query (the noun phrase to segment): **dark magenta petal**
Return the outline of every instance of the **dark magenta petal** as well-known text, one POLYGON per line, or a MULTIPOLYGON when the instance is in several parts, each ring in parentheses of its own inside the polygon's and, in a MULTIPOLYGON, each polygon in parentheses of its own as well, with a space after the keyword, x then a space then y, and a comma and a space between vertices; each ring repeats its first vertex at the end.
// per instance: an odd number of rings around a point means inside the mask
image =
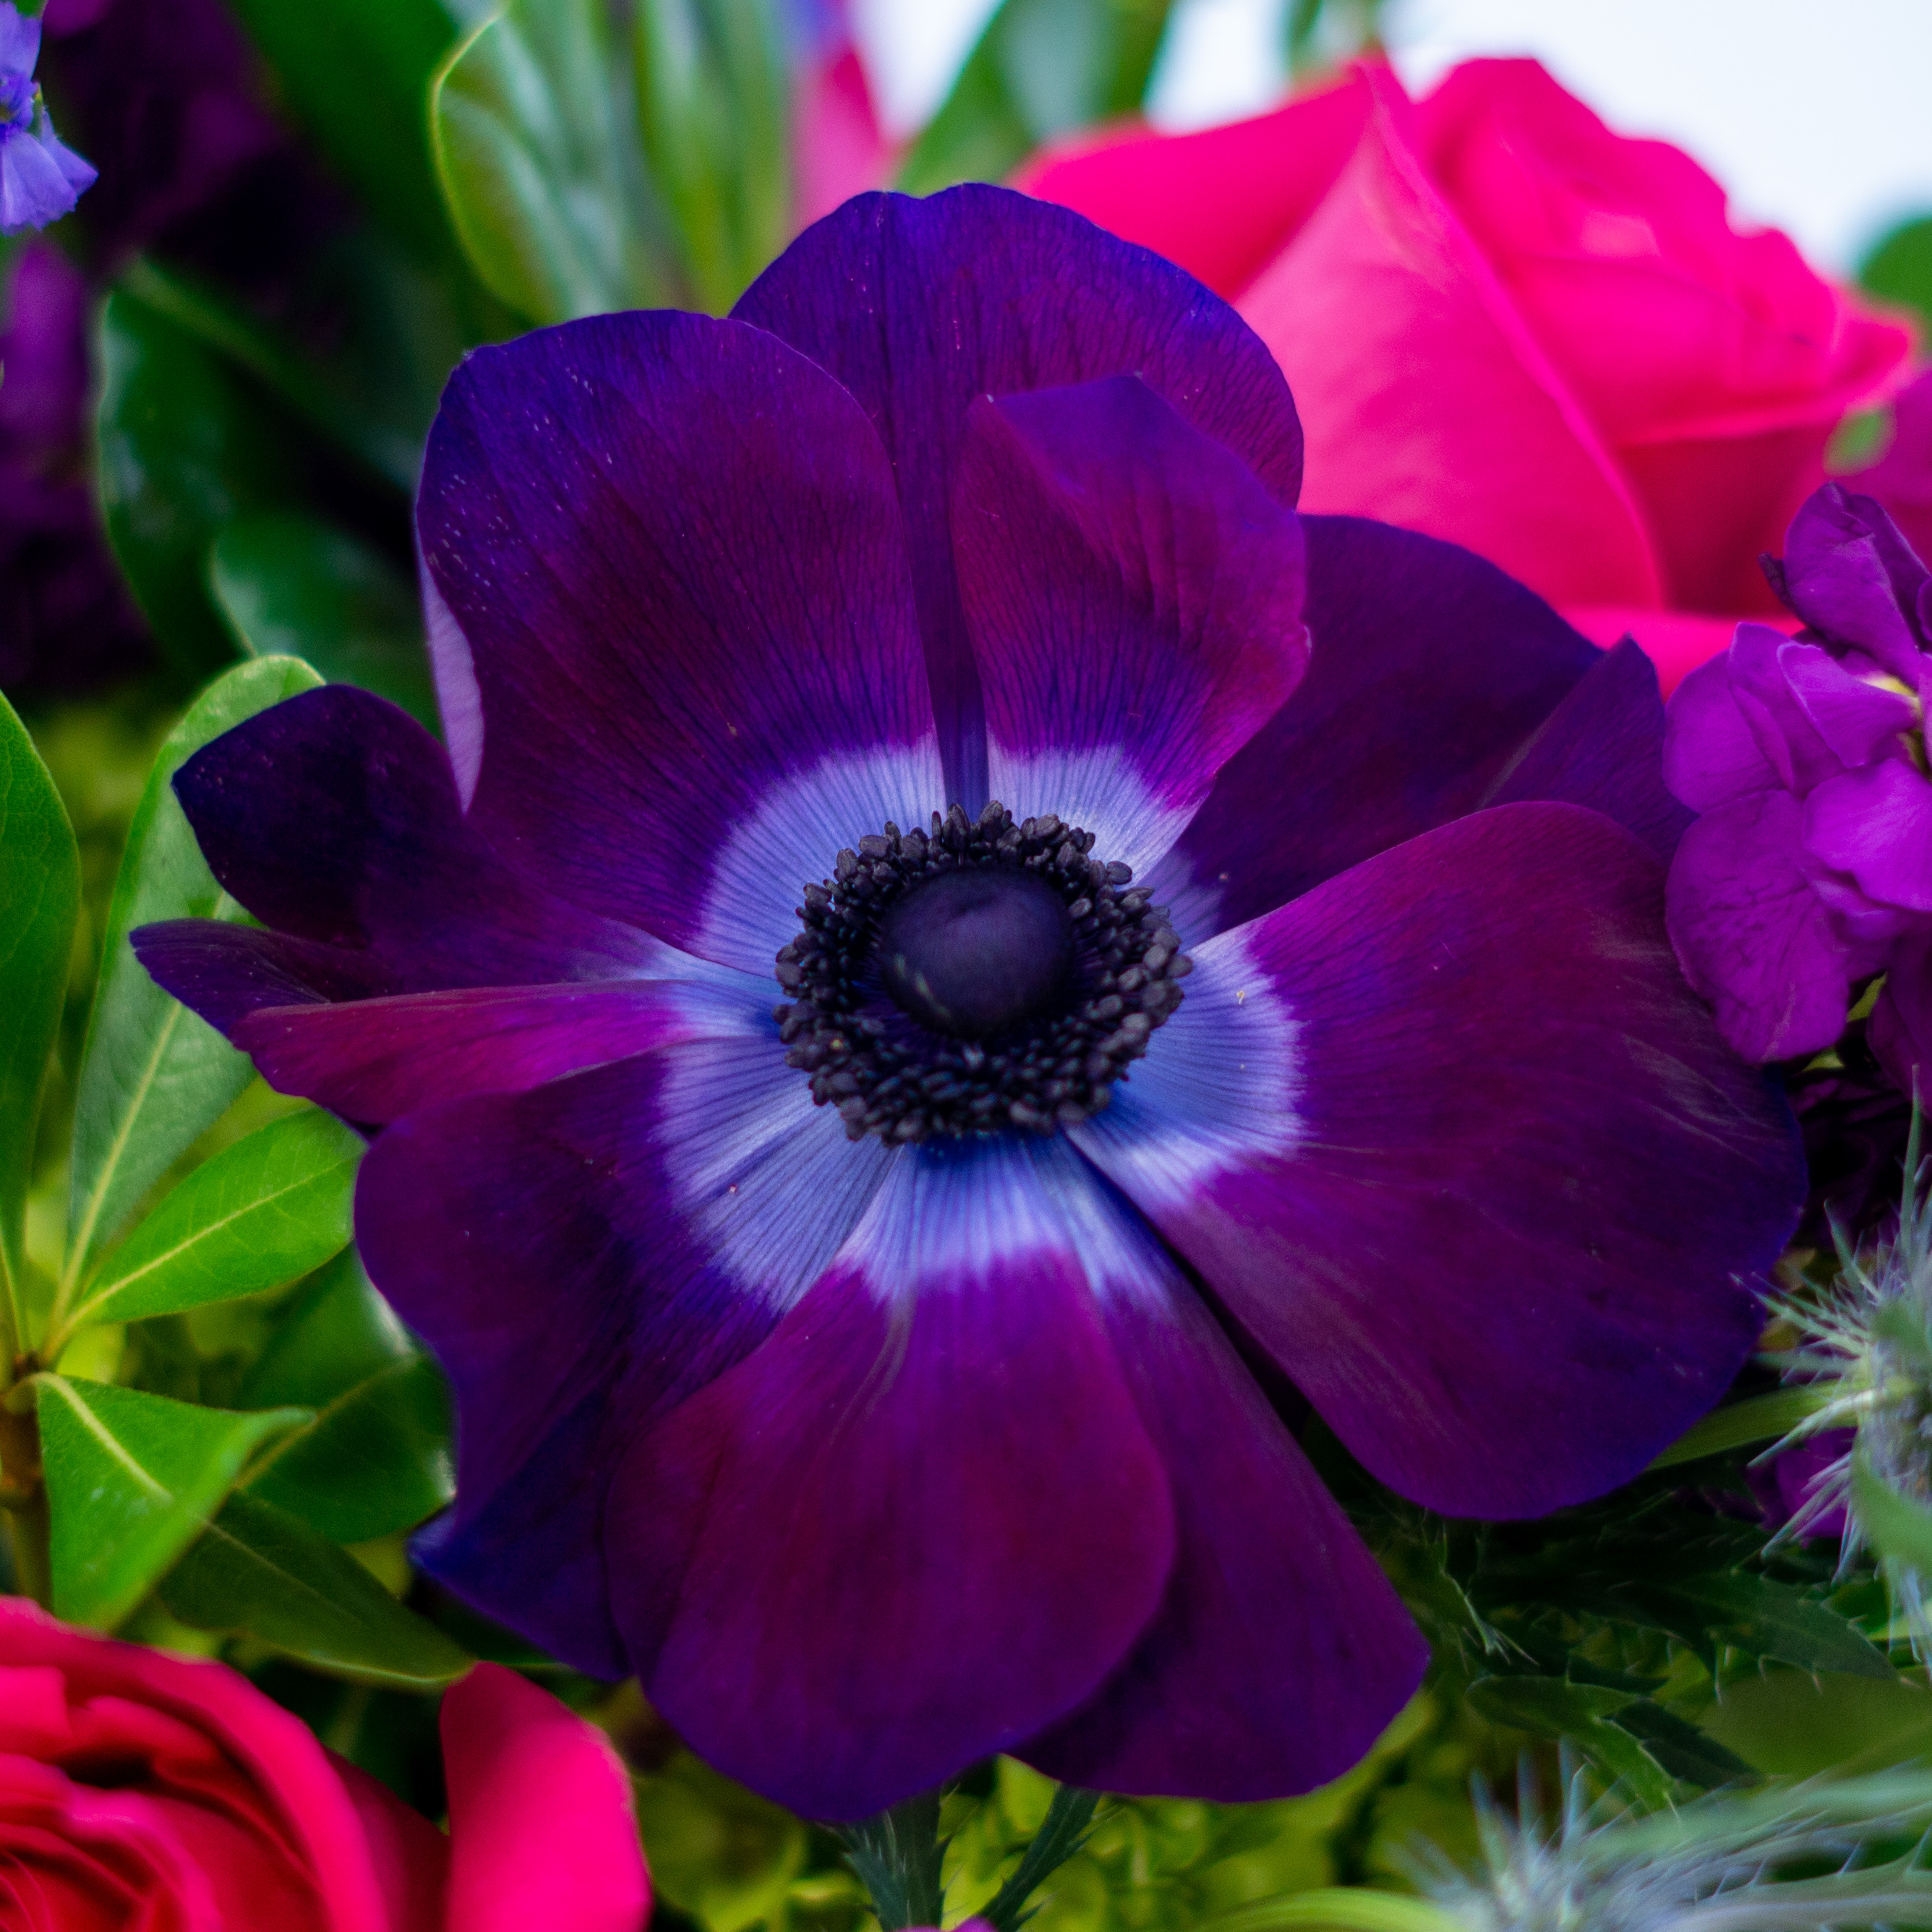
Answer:
POLYGON ((1130 376, 978 402, 970 410, 952 519, 959 589, 984 692, 990 790, 1019 818, 1052 813, 1096 833, 1102 854, 1142 870, 1168 847, 1205 796, 1219 769, 1286 700, 1306 666, 1304 549, 1298 521, 1224 446, 1192 428, 1140 379, 1130 376))
POLYGON ((1301 472, 1301 435, 1286 383, 1265 347, 1230 308, 1169 262, 1106 233, 1076 214, 998 188, 968 184, 921 201, 882 194, 857 197, 805 232, 746 293, 734 314, 782 338, 830 370, 864 406, 891 456, 904 515, 950 798, 974 811, 986 798, 982 698, 954 574, 950 524, 956 480, 969 406, 976 399, 1136 373, 1190 424, 1234 451, 1284 506, 1297 500, 1301 472))
POLYGON ((1922 1105, 1932 1098, 1932 935, 1922 935, 1898 945, 1888 961, 1885 985, 1873 1011, 1868 1030, 1868 1040, 1886 1073, 1902 1093, 1916 1097, 1922 1105))
POLYGON ((135 929, 129 938, 136 957, 158 984, 220 1032, 231 1036, 248 1015, 260 1008, 377 997, 394 991, 397 979, 374 955, 206 918, 160 922, 135 929))
POLYGON ((1184 1792, 1228 1802, 1278 1798, 1323 1784, 1356 1765, 1420 1684, 1429 1650, 1386 1578, 1220 1330, 1169 1264, 1165 1300, 1116 1296, 1106 1304, 1106 1321, 1146 1429, 1165 1458, 1177 1513, 1178 1551, 1166 1598, 1142 1640, 1094 1700, 1018 1754, 1058 1780, 1116 1792, 1184 1792))
POLYGON ((1665 781, 1672 794, 1694 812, 1703 812, 1783 782, 1779 770, 1754 733, 1734 692, 1728 650, 1694 669, 1673 693, 1667 707, 1664 764, 1665 781))
POLYGON ((1306 618, 1313 642, 1309 671, 1291 700, 1224 767, 1204 804, 1151 882, 1191 940, 1255 917, 1374 854, 1475 808, 1544 724, 1603 656, 1533 594, 1474 554, 1437 540, 1356 518, 1304 517, 1310 581, 1306 618))
POLYGON ((1762 1316, 1750 1282, 1775 1260, 1804 1202, 1804 1173, 1790 1115, 1762 1076, 1733 1056, 1680 975, 1663 928, 1660 866, 1633 837, 1599 815, 1563 805, 1504 806, 1430 832, 1200 947, 1186 998, 1114 1106, 1076 1135, 1314 1402, 1356 1458, 1398 1492, 1450 1515, 1535 1516, 1628 1479, 1720 1394, 1753 1345, 1762 1316), (1162 1048, 1192 1012, 1191 1048, 1178 1064, 1162 1048))
MULTIPOLYGON (((175 788, 216 879, 248 912, 299 945, 280 950, 292 971, 309 962, 328 998, 657 974, 677 965, 676 956, 650 935, 574 908, 512 865, 463 817, 448 757, 432 737, 398 707, 351 686, 328 686, 304 693, 250 718, 196 754, 176 776, 175 788)), ((218 942, 196 967, 202 1012, 279 1003, 256 998, 253 986, 220 988, 218 942)), ((275 949, 232 950, 238 965, 275 949)))
POLYGON ((735 1033, 768 1036, 770 1000, 763 986, 746 979, 742 992, 676 980, 634 980, 532 987, 464 988, 332 1004, 284 1005, 254 1010, 232 1030, 232 1039, 277 1090, 308 1098, 358 1123, 386 1124, 416 1108, 473 1093, 520 1091, 586 1068, 687 1040, 735 1033))
POLYGON ((431 1564, 482 1609, 576 1662, 573 1634, 604 1623, 602 1565, 586 1556, 601 1543, 603 1487, 629 1436, 752 1347, 824 1268, 870 1197, 890 1157, 874 1143, 848 1144, 834 1110, 813 1108, 804 1080, 788 1067, 769 1023, 764 1038, 691 1042, 588 1071, 524 1093, 475 1095, 411 1113, 377 1137, 358 1177, 356 1230, 371 1277, 451 1376, 457 1402, 458 1502, 426 1547, 431 1564), (562 1568, 596 1582, 597 1599, 529 1604, 528 1579, 562 1568))
POLYGON ((1780 577, 1785 600, 1807 625, 1837 644, 1860 646, 1912 688, 1917 688, 1922 639, 1916 622, 1919 596, 1928 578, 1926 569, 1878 502, 1831 483, 1814 494, 1800 508, 1788 532, 1780 577))
POLYGON ((1099 1189, 1064 1142, 1034 1146, 1011 1138, 926 1147, 904 1154, 846 1252, 758 1350, 680 1407, 638 1444, 613 1488, 610 1545, 618 1619, 653 1705, 710 1763, 808 1816, 854 1819, 930 1788, 988 1753, 1012 1748, 1087 1698, 1126 1653, 1160 1602, 1174 1551, 1174 1522, 1161 1459, 1143 1426, 1103 1322, 1093 1281, 1126 1240, 1149 1238, 1098 1206, 1099 1189))
POLYGON ((1920 913, 1932 911, 1932 782, 1903 756, 1828 780, 1811 792, 1803 805, 1804 845, 1814 857, 1837 872, 1850 875, 1861 891, 1881 904, 1920 913))
POLYGON ((1778 790, 1753 794, 1705 814, 1686 834, 1670 869, 1667 896, 1670 931, 1687 978, 1714 1006, 1718 1026, 1733 1048, 1747 1059, 1766 1062, 1823 1050, 1844 1030, 1855 962, 1850 947, 1838 934, 1804 863, 1804 806, 1787 792, 1778 790))
POLYGON ((433 636, 442 688, 459 696, 472 678, 483 722, 479 755, 472 709, 460 748, 478 764, 471 819, 506 848, 538 856, 554 889, 707 957, 763 973, 794 932, 799 888, 828 874, 838 850, 892 818, 908 824, 945 806, 890 466, 864 414, 835 381, 783 344, 740 323, 669 313, 592 317, 474 352, 453 375, 429 442, 417 516, 422 551, 444 605, 433 636))

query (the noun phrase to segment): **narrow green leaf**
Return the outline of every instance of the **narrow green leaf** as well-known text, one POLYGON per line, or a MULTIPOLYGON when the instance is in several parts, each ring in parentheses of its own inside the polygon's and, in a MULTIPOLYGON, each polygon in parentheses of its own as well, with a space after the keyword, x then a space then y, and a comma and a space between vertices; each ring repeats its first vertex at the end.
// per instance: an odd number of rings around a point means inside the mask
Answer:
POLYGON ((668 237, 646 175, 632 100, 628 64, 616 59, 605 0, 514 0, 460 42, 438 73, 431 91, 431 136, 438 176, 455 230, 478 277, 494 294, 531 322, 547 322, 627 308, 665 305, 676 292, 665 250, 668 237))
POLYGON ((44 1374, 35 1380, 45 1477, 50 1509, 53 1610, 66 1621, 110 1630, 129 1614, 212 1517, 255 1448, 266 1440, 309 1419, 307 1410, 287 1409, 246 1414, 212 1409, 116 1385, 44 1374))
POLYGON ((1672 1777, 1708 1789, 1754 1775, 1753 1767, 1696 1725, 1649 1698, 1640 1697, 1614 1713, 1613 1722, 1637 1738, 1651 1756, 1672 1777))
POLYGON ((1668 1805, 1673 1797, 1673 1780, 1639 1739, 1614 1720, 1634 1700, 1625 1693, 1549 1677, 1493 1678, 1480 1679, 1470 1687, 1468 1702, 1480 1714, 1492 1720, 1554 1739, 1568 1739, 1587 1754, 1606 1774, 1624 1784, 1634 1799, 1646 1808, 1668 1805))
POLYGON ((212 604, 206 580, 208 546, 221 528, 241 511, 288 502, 299 492, 302 464, 292 460, 284 425, 205 346, 124 287, 110 294, 101 322, 98 441, 100 490, 106 528, 117 556, 167 656, 180 668, 203 674, 234 657, 232 642, 212 604))
POLYGON ((640 128, 650 166, 673 220, 685 268, 699 302, 722 314, 783 244, 791 211, 790 80, 782 29, 770 0, 639 0, 633 28, 640 128))
POLYGON ((433 1689, 462 1676, 473 1660, 438 1628, 398 1603, 354 1558, 286 1512, 246 1493, 236 1493, 160 1583, 160 1598, 172 1615, 193 1627, 248 1636, 330 1672, 374 1684, 433 1689))
POLYGON ((439 0, 329 0, 328 5, 291 4, 288 0, 234 0, 237 11, 278 80, 288 105, 317 137, 340 175, 358 190, 371 210, 419 250, 448 250, 450 241, 432 176, 425 123, 428 88, 435 70, 455 36, 456 20, 439 0))
POLYGON ((350 1240, 353 1180, 365 1146, 360 1136, 324 1112, 311 1107, 274 1120, 214 1156, 172 1190, 113 1254, 68 1316, 69 1328, 90 1322, 121 1322, 170 1313, 282 1287, 312 1272, 342 1250, 350 1240))
POLYGON ((119 1233, 142 1198, 233 1101, 252 1076, 249 1060, 152 980, 127 944, 129 932, 142 925, 183 917, 237 918, 240 913, 210 873, 171 786, 174 774, 194 752, 246 718, 321 681, 308 666, 286 658, 236 666, 204 692, 166 740, 150 773, 133 821, 108 914, 102 963, 77 1084, 65 1280, 70 1290, 99 1250, 119 1233))
POLYGON ((250 1406, 302 1406, 316 1412, 311 1424, 281 1439, 251 1470, 245 1485, 249 1492, 289 1510, 338 1542, 355 1543, 414 1527, 449 1502, 454 1493, 448 1394, 442 1376, 372 1286, 352 1248, 304 1286, 242 1392, 250 1406))
POLYGON ((31 1176, 41 1094, 63 1004, 80 904, 80 869, 76 842, 53 781, 12 706, 0 695, 0 1347, 19 1340, 23 1273, 25 1204, 31 1176))
POLYGON ((1718 1408, 1700 1420, 1654 1459, 1652 1469, 1672 1466, 1785 1435, 1826 1406, 1832 1397, 1828 1388, 1814 1384, 1783 1388, 1718 1408))
POLYGON ((1004 0, 963 67, 950 94, 916 142, 901 172, 900 187, 922 195, 964 180, 1000 181, 1042 142, 1138 106, 1145 92, 1164 34, 1172 0, 1004 0))
POLYGON ((1862 1450, 1854 1454, 1852 1468, 1852 1501, 1856 1522, 1873 1548, 1887 1563, 1912 1571, 1932 1586, 1932 1511, 1900 1493, 1874 1470, 1862 1450))
POLYGON ((313 517, 272 513, 238 519, 218 537, 212 552, 212 582, 217 601, 244 649, 256 656, 302 658, 332 682, 358 685, 392 700, 434 731, 438 729, 437 714, 415 587, 393 564, 362 541, 313 517))

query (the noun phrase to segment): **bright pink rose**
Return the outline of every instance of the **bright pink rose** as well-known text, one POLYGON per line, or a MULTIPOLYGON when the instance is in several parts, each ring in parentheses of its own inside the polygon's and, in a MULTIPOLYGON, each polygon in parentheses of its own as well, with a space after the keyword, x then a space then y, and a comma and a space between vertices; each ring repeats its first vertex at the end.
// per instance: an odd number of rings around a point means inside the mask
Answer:
POLYGON ((829 0, 829 4, 800 9, 800 28, 810 43, 801 50, 794 88, 794 228, 800 230, 829 214, 854 194, 884 186, 896 169, 898 152, 880 127, 866 71, 851 38, 846 0, 829 0))
POLYGON ((1719 184, 1674 147, 1616 136, 1533 61, 1472 61, 1418 104, 1382 66, 1257 119, 1186 136, 1118 134, 1036 158, 1021 184, 1173 258, 1232 300, 1274 350, 1290 382, 1307 437, 1304 509, 1369 514, 1457 542, 1501 564, 1606 644, 1632 628, 1670 684, 1727 643, 1737 618, 1776 612, 1756 566, 1822 477, 1825 445, 1847 408, 1881 393, 1910 347, 1906 329, 1865 316, 1810 269, 1783 234, 1732 229, 1719 184))
POLYGON ((625 1772, 603 1735, 508 1670, 482 1664, 446 1695, 441 1718, 451 1818, 448 1837, 358 1768, 326 1750, 304 1725, 225 1666, 188 1660, 64 1626, 20 1598, 0 1598, 0 1924, 53 1932, 638 1932, 647 1917, 650 1894, 625 1772))

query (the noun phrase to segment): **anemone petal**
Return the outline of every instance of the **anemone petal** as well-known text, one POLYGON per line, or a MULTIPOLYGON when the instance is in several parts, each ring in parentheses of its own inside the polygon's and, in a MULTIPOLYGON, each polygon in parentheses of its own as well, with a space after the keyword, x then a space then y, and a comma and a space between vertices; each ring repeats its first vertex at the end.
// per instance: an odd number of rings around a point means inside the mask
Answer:
MULTIPOLYGON (((1190 941, 1256 916, 1378 852, 1472 810, 1602 656, 1538 598, 1485 561, 1448 543, 1358 518, 1303 517, 1309 580, 1305 618, 1313 644, 1308 672, 1289 700, 1222 768, 1204 803, 1150 883, 1190 941)), ((1657 705, 1653 728, 1660 741, 1663 712, 1657 705)))
POLYGON ((985 694, 990 790, 1019 818, 1052 813, 1097 834, 1100 853, 1144 872, 1190 818, 1220 767, 1287 699, 1307 665, 1303 543, 1297 521, 1225 446, 1192 428, 1139 379, 1132 376, 980 401, 970 412, 952 518, 959 588, 985 694))
POLYGON ((891 819, 911 824, 945 804, 890 466, 861 410, 824 372, 773 338, 739 322, 666 313, 595 316, 475 352, 453 375, 429 442, 417 516, 423 556, 444 607, 431 636, 442 690, 476 689, 483 724, 465 707, 460 749, 476 774, 471 820, 505 849, 540 853, 554 890, 719 962, 768 973, 802 883, 826 875, 838 850, 891 819))
POLYGON ((1372 859, 1268 916, 1202 946, 1186 1001, 1112 1108, 1072 1132, 1084 1150, 1132 1198, 1313 1402, 1358 1461, 1397 1491, 1446 1514, 1503 1518, 1546 1513, 1626 1480, 1718 1399, 1752 1347, 1762 1317, 1750 1281, 1775 1260, 1804 1202, 1804 1172, 1790 1113, 1763 1076, 1735 1058, 1682 980, 1664 932, 1658 861, 1630 835, 1598 814, 1560 804, 1514 804, 1474 814, 1372 859), (1221 1035, 1215 1079, 1163 1050, 1193 1007, 1196 1036, 1221 1035), (1248 1036, 1273 1054, 1262 1083, 1246 1072, 1248 1036))
POLYGON ((1089 1210, 1096 1192, 1065 1144, 1007 1139, 934 1144, 904 1154, 844 1252, 760 1348, 680 1407, 637 1444, 612 1489, 609 1544, 618 1619, 653 1703, 711 1763, 808 1816, 855 1818, 926 1790, 989 1752, 1012 1747, 1084 1700, 1126 1652, 1161 1600, 1175 1545, 1167 1482, 1102 1323, 1091 1273, 1106 1274, 1118 1243, 1089 1210))
POLYGON ((630 1436, 751 1348, 823 1268, 860 1214, 892 1158, 877 1142, 850 1146, 835 1112, 813 1108, 802 1081, 784 1064, 767 1021, 766 1037, 694 1041, 602 1066, 520 1094, 472 1095, 410 1114, 377 1138, 358 1178, 356 1234, 372 1280, 435 1353, 452 1381, 459 1414, 458 1504, 423 1543, 425 1564, 473 1602, 579 1666, 618 1675, 622 1662, 608 1624, 600 1538, 604 1488, 630 1436))
POLYGON ((1192 1794, 1229 1803, 1279 1798, 1323 1784, 1357 1764, 1419 1684, 1429 1650, 1388 1580, 1236 1354, 1171 1261, 1154 1254, 1148 1270, 1165 1297, 1110 1298, 1105 1318, 1148 1433, 1162 1453, 1175 1502, 1178 1547, 1166 1596, 1139 1643, 1093 1700, 1018 1754, 1060 1780, 1117 1792, 1192 1794))
POLYGON ((1168 261, 1106 233, 1076 214, 1002 188, 970 184, 920 201, 889 194, 860 196, 806 231, 744 295, 734 314, 783 338, 830 370, 863 406, 890 452, 904 519, 949 797, 975 812, 987 798, 982 700, 956 577, 950 531, 953 494, 970 406, 978 398, 1137 373, 1189 423, 1240 456, 1280 503, 1292 507, 1300 488, 1302 436, 1286 383, 1265 347, 1228 306, 1168 261))

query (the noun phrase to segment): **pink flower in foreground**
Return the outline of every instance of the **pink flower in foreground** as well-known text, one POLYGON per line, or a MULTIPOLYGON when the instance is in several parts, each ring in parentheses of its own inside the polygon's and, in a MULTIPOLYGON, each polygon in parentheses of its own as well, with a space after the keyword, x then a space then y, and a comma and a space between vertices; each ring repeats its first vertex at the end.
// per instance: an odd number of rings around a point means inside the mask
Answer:
POLYGON ((20 1599, 0 1599, 0 1924, 75 1932, 639 1932, 650 1896, 624 1771, 602 1734, 508 1670, 482 1664, 446 1694, 441 1714, 451 1826, 447 1837, 376 1781, 324 1748, 300 1721, 224 1665, 182 1658, 64 1626, 20 1599))
POLYGON ((1846 410, 1880 393, 1909 350, 1904 328, 1861 315, 1777 232, 1733 229, 1721 186, 1676 148, 1617 136, 1532 61, 1472 61, 1418 104, 1382 67, 1258 118, 1182 137, 1118 134, 1036 159, 1020 184, 1176 260, 1236 304, 1272 350, 1292 385, 1307 442, 1304 509, 1366 514, 1466 544, 1531 586, 1603 644, 1631 629, 1662 672, 1665 687, 1727 644, 1736 620, 1774 613, 1756 565, 1822 476, 1824 447, 1846 410))

